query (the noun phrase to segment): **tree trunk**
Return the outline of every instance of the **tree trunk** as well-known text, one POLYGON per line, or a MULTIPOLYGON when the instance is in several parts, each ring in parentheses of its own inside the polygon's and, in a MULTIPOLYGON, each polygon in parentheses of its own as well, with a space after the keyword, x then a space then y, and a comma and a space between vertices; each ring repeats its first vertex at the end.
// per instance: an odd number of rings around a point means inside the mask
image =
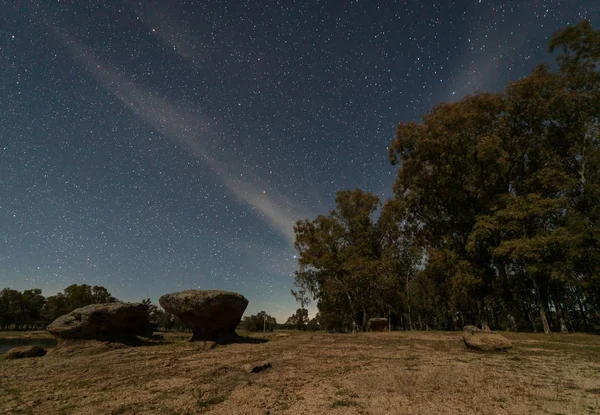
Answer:
POLYGON ((495 262, 502 285, 503 296, 503 300, 505 305, 508 324, 508 328, 513 331, 517 331, 518 329, 515 316, 515 312, 516 310, 518 315, 518 307, 516 307, 515 301, 512 293, 510 289, 508 278, 506 270, 506 265, 504 260, 500 259, 495 262))
POLYGON ((411 309, 412 309, 411 305, 410 292, 409 290, 410 276, 407 276, 405 290, 406 288, 406 297, 407 301, 406 302, 408 306, 408 324, 409 330, 413 331, 413 325, 412 320, 411 309))
POLYGON ((350 295, 349 292, 346 292, 350 307, 352 315, 352 322, 353 326, 352 329, 352 333, 356 333, 356 314, 352 300, 350 295))
POLYGON ((528 317, 531 323, 533 332, 536 333, 537 333, 537 327, 535 323, 535 320, 531 314, 532 313, 528 313, 528 317))
POLYGON ((542 324, 545 335, 546 334, 550 333, 550 327, 547 319, 545 309, 544 311, 544 307, 540 302, 539 307, 540 317, 542 324))
POLYGON ((566 324, 563 313, 561 305, 560 306, 560 302, 557 298, 554 302, 558 319, 561 333, 568 333, 569 331, 566 324))
POLYGON ((478 312, 479 316, 478 319, 479 319, 482 330, 487 332, 491 331, 488 323, 487 318, 486 312, 484 308, 480 302, 478 302, 478 312))
POLYGON ((546 306, 543 301, 542 296, 535 276, 532 280, 533 282, 535 293, 537 304, 539 309, 540 317, 544 332, 546 334, 550 333, 550 328, 547 317, 546 312, 546 306))
POLYGON ((577 299, 579 308, 582 316, 583 324, 584 322, 584 326, 587 330, 589 328, 589 324, 587 319, 586 312, 581 301, 579 294, 576 294, 577 299))

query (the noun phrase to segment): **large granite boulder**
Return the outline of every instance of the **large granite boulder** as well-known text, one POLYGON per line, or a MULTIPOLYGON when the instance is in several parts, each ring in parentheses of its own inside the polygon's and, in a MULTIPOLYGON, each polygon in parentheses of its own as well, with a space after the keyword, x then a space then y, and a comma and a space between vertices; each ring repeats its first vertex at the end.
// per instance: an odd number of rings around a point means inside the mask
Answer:
POLYGON ((148 308, 142 303, 132 303, 112 302, 114 303, 94 304, 79 308, 54 320, 46 329, 56 338, 59 343, 65 340, 91 340, 108 341, 129 344, 140 344, 138 336, 151 337, 155 328, 149 321, 149 315, 148 308))
POLYGON ((388 326, 388 322, 387 318, 372 318, 368 320, 368 325, 372 332, 373 331, 377 331, 382 332, 387 330, 388 326))
POLYGON ((15 359, 46 356, 46 351, 44 348, 37 346, 22 346, 20 347, 16 347, 11 349, 6 352, 4 356, 8 359, 15 359))
POLYGON ((474 326, 464 326, 462 337, 465 345, 470 349, 485 352, 495 352, 506 351, 512 348, 512 344, 510 340, 497 333, 489 331, 483 331, 474 326))
POLYGON ((235 331, 249 302, 243 295, 231 292, 212 290, 188 290, 180 292, 163 295, 159 300, 160 305, 167 311, 175 315, 188 327, 192 330, 193 334, 191 341, 210 341, 222 344, 231 342, 237 339, 235 331))

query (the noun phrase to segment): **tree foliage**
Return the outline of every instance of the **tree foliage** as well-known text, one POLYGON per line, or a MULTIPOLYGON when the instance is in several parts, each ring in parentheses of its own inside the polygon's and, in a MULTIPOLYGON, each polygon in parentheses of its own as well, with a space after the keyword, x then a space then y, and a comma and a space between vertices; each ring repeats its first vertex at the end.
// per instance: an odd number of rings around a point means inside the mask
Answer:
POLYGON ((261 311, 255 315, 245 316, 241 323, 241 327, 246 330, 251 332, 272 331, 276 328, 277 322, 275 318, 269 315, 265 311, 261 311))
POLYGON ((441 103, 423 116, 421 122, 400 122, 389 151, 390 162, 399 166, 392 199, 381 205, 377 196, 358 190, 337 192, 336 208, 328 215, 298 222, 295 229, 299 266, 294 282, 316 299, 322 321, 327 329, 348 330, 357 326, 364 328, 367 317, 390 316, 394 325, 404 328, 454 328, 469 323, 505 329, 580 330, 600 326, 600 31, 594 30, 588 21, 556 32, 548 45, 551 52, 557 51, 557 71, 544 64, 535 68, 529 76, 509 84, 502 93, 478 93, 454 103, 441 103))
POLYGON ((64 291, 53 296, 44 297, 40 289, 26 290, 22 292, 7 288, 0 291, 0 329, 6 330, 17 329, 15 330, 41 329, 58 317, 80 307, 91 304, 118 301, 108 291, 105 287, 83 285, 70 285, 64 291))
POLYGON ((62 315, 66 314, 76 309, 87 305, 114 302, 118 300, 111 295, 105 287, 99 286, 92 286, 85 284, 78 285, 74 284, 65 288, 63 292, 47 298, 44 306, 43 313, 46 321, 50 322, 62 315))
POLYGON ((293 315, 288 318, 285 324, 286 327, 296 329, 302 330, 306 330, 307 326, 309 322, 308 311, 306 308, 299 308, 293 315))

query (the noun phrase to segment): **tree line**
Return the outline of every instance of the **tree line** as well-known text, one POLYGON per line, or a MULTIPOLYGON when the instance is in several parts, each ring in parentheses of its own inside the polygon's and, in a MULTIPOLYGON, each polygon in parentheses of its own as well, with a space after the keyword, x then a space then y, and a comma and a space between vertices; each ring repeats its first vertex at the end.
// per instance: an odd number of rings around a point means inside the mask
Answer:
POLYGON ((319 321, 319 314, 309 320, 308 311, 305 307, 301 307, 286 320, 284 324, 279 324, 275 318, 269 315, 264 310, 255 315, 245 316, 242 320, 239 326, 242 329, 252 332, 268 332, 276 330, 274 329, 292 330, 317 331, 323 329, 319 321))
MULTIPOLYGON (((109 303, 119 301, 105 287, 82 284, 74 284, 67 287, 61 292, 53 296, 43 297, 41 289, 33 289, 21 291, 5 288, 0 291, 0 330, 43 330, 55 319, 78 308, 93 304, 109 303)), ((272 331, 279 328, 290 329, 301 329, 318 330, 318 325, 316 319, 308 321, 308 313, 306 309, 300 309, 289 318, 285 324, 278 324, 275 318, 263 311, 253 315, 245 316, 240 323, 239 328, 252 332, 272 331)), ((152 303, 150 299, 144 299, 140 302, 148 308, 150 322, 154 324, 159 331, 190 331, 180 319, 152 303)))
MULTIPOLYGON (((74 284, 67 287, 61 292, 53 296, 43 297, 41 289, 30 289, 22 292, 8 288, 0 290, 0 330, 43 330, 55 319, 76 309, 92 304, 108 303, 119 301, 103 286, 92 286, 85 284, 74 284)), ((175 316, 153 304, 150 299, 145 299, 141 302, 147 306, 150 314, 149 319, 158 329, 168 331, 188 331, 187 327, 175 316)))
POLYGON ((538 65, 528 76, 511 83, 500 93, 477 93, 454 103, 439 103, 417 122, 400 122, 388 153, 391 164, 399 167, 392 198, 383 202, 374 194, 357 189, 337 192, 336 208, 328 214, 295 223, 295 247, 299 254, 295 296, 303 306, 309 301, 316 301, 320 323, 325 329, 343 331, 365 328, 369 317, 390 317, 393 326, 400 329, 455 329, 470 323, 502 330, 562 331, 599 330, 600 324, 600 33, 586 21, 555 32, 549 43, 549 52, 556 54, 556 65, 538 65))

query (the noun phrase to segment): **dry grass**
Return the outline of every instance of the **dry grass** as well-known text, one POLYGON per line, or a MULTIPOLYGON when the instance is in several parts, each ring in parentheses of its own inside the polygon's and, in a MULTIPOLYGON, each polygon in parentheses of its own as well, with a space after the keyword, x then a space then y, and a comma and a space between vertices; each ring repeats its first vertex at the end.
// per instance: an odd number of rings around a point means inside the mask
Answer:
POLYGON ((499 354, 482 354, 465 350, 459 333, 417 332, 413 333, 367 333, 352 335, 296 333, 289 337, 269 336, 270 342, 259 344, 234 344, 207 351, 198 345, 182 341, 187 336, 167 335, 167 344, 134 348, 93 347, 84 351, 57 350, 42 358, 0 362, 0 413, 113 414, 190 414, 203 413, 226 414, 409 414, 600 414, 600 337, 588 335, 565 335, 507 334, 515 346, 511 352, 499 354), (249 373, 246 364, 270 362, 273 368, 257 373, 249 373))
POLYGON ((52 339, 54 338, 48 331, 42 330, 44 331, 0 331, 0 339, 52 339))

